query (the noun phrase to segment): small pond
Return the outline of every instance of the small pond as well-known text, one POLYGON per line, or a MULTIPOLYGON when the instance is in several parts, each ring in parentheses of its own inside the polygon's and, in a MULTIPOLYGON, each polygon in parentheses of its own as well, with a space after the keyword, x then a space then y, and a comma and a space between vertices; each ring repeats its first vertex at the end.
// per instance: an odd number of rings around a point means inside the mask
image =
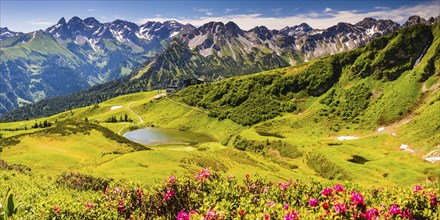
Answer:
POLYGON ((193 132, 176 130, 177 129, 152 128, 148 127, 148 128, 139 129, 125 133, 123 136, 128 139, 135 142, 143 144, 152 144, 150 145, 159 144, 185 144, 194 145, 200 143, 206 142, 217 141, 211 137, 207 135, 193 132))

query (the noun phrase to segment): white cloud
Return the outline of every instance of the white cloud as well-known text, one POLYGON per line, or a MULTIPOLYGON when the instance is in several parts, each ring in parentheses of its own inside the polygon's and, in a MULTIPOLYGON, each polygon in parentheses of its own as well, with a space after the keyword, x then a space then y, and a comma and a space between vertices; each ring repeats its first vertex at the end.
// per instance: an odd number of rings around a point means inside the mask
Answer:
POLYGON ((38 26, 49 26, 55 24, 56 22, 49 21, 44 19, 35 19, 37 20, 33 20, 27 23, 38 26))
POLYGON ((190 23, 196 26, 200 26, 211 21, 220 21, 226 23, 230 20, 238 24, 242 29, 247 30, 253 28, 257 25, 263 25, 271 29, 280 29, 286 26, 293 26, 304 22, 310 25, 311 27, 320 29, 327 28, 341 22, 345 22, 354 24, 362 20, 366 17, 372 17, 376 19, 389 19, 402 24, 412 15, 418 15, 426 19, 434 16, 438 16, 439 7, 435 1, 431 2, 427 2, 414 6, 403 6, 398 8, 369 12, 364 10, 355 12, 351 10, 337 11, 333 10, 331 14, 326 14, 325 16, 321 13, 311 12, 284 17, 263 17, 261 13, 241 14, 230 14, 222 16, 209 16, 197 18, 159 18, 155 17, 151 18, 144 18, 137 20, 138 23, 143 24, 149 21, 156 21, 177 20, 177 21, 185 24, 190 23))
POLYGON ((391 8, 387 7, 381 6, 376 6, 375 9, 380 10, 388 10, 391 8))
POLYGON ((162 17, 162 15, 160 14, 156 14, 156 17, 162 17))
POLYGON ((224 11, 224 13, 228 14, 229 13, 233 11, 235 11, 239 9, 237 8, 225 8, 224 11))
POLYGON ((87 9, 87 11, 92 12, 96 12, 98 10, 92 9, 87 9))
POLYGON ((195 8, 195 11, 204 13, 206 16, 212 16, 213 14, 213 9, 201 8, 195 8))
POLYGON ((324 13, 327 13, 332 11, 332 9, 327 7, 326 9, 325 7, 324 13))

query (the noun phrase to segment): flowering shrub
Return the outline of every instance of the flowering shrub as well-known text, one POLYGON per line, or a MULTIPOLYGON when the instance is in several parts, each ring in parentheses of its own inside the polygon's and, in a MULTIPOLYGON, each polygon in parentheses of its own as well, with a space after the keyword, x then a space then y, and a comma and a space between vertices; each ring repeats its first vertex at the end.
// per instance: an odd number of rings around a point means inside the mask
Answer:
POLYGON ((439 182, 408 188, 363 188, 353 184, 345 183, 332 183, 313 180, 303 181, 289 181, 282 183, 270 182, 258 177, 245 176, 242 181, 232 176, 224 177, 207 169, 203 169, 191 177, 168 177, 163 183, 145 188, 135 185, 111 183, 104 191, 80 191, 68 187, 64 189, 72 194, 63 194, 64 199, 58 199, 56 203, 52 203, 48 206, 43 203, 34 204, 31 197, 26 201, 22 201, 24 209, 17 212, 18 218, 51 219, 176 219, 180 220, 197 219, 213 220, 218 219, 324 219, 437 219, 440 214, 440 202, 438 198, 440 194, 439 182), (75 192, 86 194, 85 200, 77 205, 72 205, 68 202, 63 203, 63 200, 76 201, 75 192))

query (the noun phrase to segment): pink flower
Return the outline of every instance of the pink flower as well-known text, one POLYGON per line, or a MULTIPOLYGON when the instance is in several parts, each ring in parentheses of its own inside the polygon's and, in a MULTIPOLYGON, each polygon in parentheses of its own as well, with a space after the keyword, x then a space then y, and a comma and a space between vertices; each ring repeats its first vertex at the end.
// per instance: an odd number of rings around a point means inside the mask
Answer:
POLYGON ((320 204, 319 203, 319 202, 317 198, 314 198, 309 201, 309 206, 314 207, 320 204))
POLYGON ((417 184, 414 188, 414 193, 418 192, 418 191, 422 190, 422 187, 418 185, 417 184))
POLYGON ((250 178, 250 174, 246 174, 245 176, 247 180, 248 179, 250 178))
POLYGON ((209 210, 204 219, 205 220, 213 220, 217 218, 217 214, 215 210, 209 210))
POLYGON ((191 215, 196 215, 199 213, 197 211, 193 210, 192 210, 188 213, 191 215))
POLYGON ((430 198, 430 204, 432 205, 436 205, 437 203, 437 199, 436 195, 431 195, 430 198))
POLYGON ((323 196, 327 196, 331 195, 333 190, 331 189, 333 188, 325 188, 322 193, 323 196))
POLYGON ((190 220, 190 218, 189 213, 186 212, 182 210, 183 211, 180 211, 176 217, 176 220, 190 220))
POLYGON ((203 182, 208 178, 211 176, 211 175, 208 168, 202 168, 200 173, 196 173, 195 176, 195 178, 197 181, 202 180, 203 182))
POLYGON ((339 184, 338 184, 332 188, 334 189, 334 190, 338 192, 341 192, 346 190, 339 184))
POLYGON ((235 178, 231 173, 228 177, 228 179, 234 179, 235 178))
POLYGON ((176 182, 176 177, 174 176, 170 176, 168 179, 168 183, 175 184, 176 182))
POLYGON ((284 210, 288 210, 289 206, 289 204, 284 204, 283 207, 284 210))
POLYGON ((270 216, 266 213, 264 215, 264 219, 266 220, 270 220, 270 216))
POLYGON ((411 210, 407 208, 405 208, 405 209, 401 214, 402 219, 409 218, 407 219, 411 219, 412 215, 411 210))
POLYGON ((364 204, 364 199, 362 195, 357 193, 353 191, 352 190, 350 201, 351 199, 351 202, 355 205, 359 205, 363 206, 364 204))
POLYGON ((168 189, 166 193, 164 193, 163 198, 164 201, 170 200, 175 194, 176 193, 172 190, 174 189, 168 189))
POLYGON ((345 213, 347 209, 346 208, 344 204, 340 203, 339 203, 335 205, 334 206, 335 211, 337 214, 344 213, 345 213))
POLYGON ((61 210, 59 206, 54 206, 53 209, 54 213, 58 215, 60 214, 61 210))
POLYGON ((284 216, 284 220, 294 220, 298 218, 299 216, 297 212, 293 210, 292 211, 284 216))
POLYGON ((360 217, 368 220, 372 220, 377 219, 378 215, 379 215, 379 211, 375 208, 372 208, 368 210, 367 209, 366 213, 361 213, 360 217))
POLYGON ((269 207, 273 208, 275 205, 276 204, 272 201, 268 201, 267 204, 269 207))
POLYGON ((279 186, 281 190, 286 190, 291 184, 291 182, 289 181, 285 183, 278 183, 279 186))
POLYGON ((396 215, 401 214, 401 209, 397 206, 399 205, 394 204, 389 208, 389 212, 388 213, 392 215, 396 215))
POLYGON ((326 211, 329 207, 328 202, 327 204, 326 202, 322 204, 322 206, 326 211))
POLYGON ((88 208, 93 208, 94 207, 93 203, 88 202, 84 204, 86 205, 85 206, 88 208))
POLYGON ((122 200, 118 200, 118 211, 121 213, 125 212, 124 203, 124 201, 122 200))
POLYGON ((114 192, 115 195, 119 195, 121 192, 121 190, 117 187, 115 187, 114 192))

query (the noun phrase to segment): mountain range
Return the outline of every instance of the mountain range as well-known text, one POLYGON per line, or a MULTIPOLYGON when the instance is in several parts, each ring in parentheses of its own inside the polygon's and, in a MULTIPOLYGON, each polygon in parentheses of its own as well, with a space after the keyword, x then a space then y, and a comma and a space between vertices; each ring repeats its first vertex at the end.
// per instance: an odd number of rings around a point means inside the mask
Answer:
MULTIPOLYGON (((67 97, 67 100, 76 101, 64 104, 49 112, 35 111, 25 117, 35 117, 39 114, 51 114, 73 107, 77 107, 98 102, 121 94, 164 87, 170 84, 183 85, 183 79, 194 77, 210 81, 214 81, 233 76, 246 74, 293 65, 359 47, 378 37, 392 33, 402 27, 398 23, 388 20, 379 20, 367 18, 355 24, 339 23, 327 29, 321 30, 314 29, 305 23, 277 30, 270 30, 262 25, 247 31, 241 29, 234 23, 210 22, 197 28, 189 24, 184 25, 175 21, 159 22, 148 22, 140 26, 130 22, 119 20, 109 23, 101 23, 94 18, 81 19, 73 16, 68 22, 63 18, 55 25, 46 29, 26 34, 13 32, 5 28, 1 29, 0 67, 2 78, 0 82, 0 115, 15 108, 50 97, 69 94, 111 80, 107 83, 67 97), (74 97, 84 93, 85 97, 74 97)), ((413 15, 403 26, 434 23, 439 17, 427 20, 413 15)), ((2 117, 7 120, 15 120, 17 114, 13 112, 2 117)), ((66 97, 54 100, 65 101, 66 97)))

